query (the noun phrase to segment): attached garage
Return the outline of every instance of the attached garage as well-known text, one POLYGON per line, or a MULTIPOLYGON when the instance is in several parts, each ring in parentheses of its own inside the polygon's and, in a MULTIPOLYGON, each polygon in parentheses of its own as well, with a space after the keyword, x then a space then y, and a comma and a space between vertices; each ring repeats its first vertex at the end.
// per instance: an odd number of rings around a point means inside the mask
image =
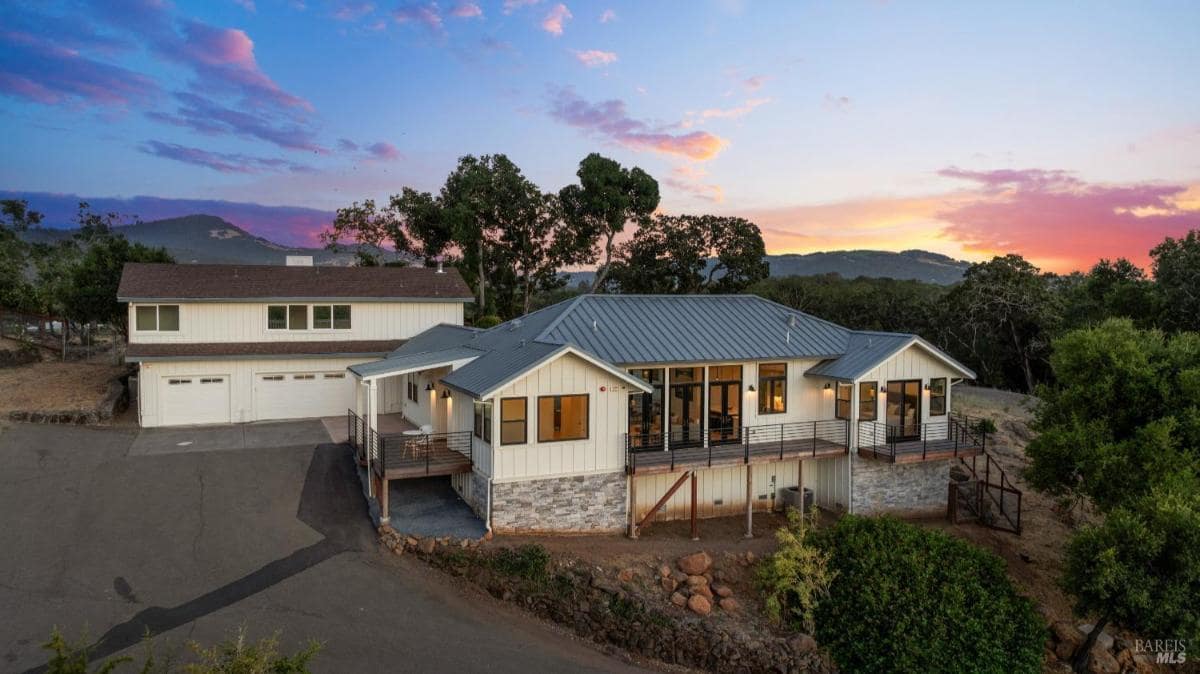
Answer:
POLYGON ((201 375, 175 375, 159 377, 158 384, 159 413, 163 425, 181 425, 227 423, 231 421, 230 378, 228 374, 205 374, 201 375))
POLYGON ((272 372, 256 374, 254 384, 254 415, 257 420, 302 418, 341 415, 355 406, 354 380, 344 370, 335 372, 272 372))

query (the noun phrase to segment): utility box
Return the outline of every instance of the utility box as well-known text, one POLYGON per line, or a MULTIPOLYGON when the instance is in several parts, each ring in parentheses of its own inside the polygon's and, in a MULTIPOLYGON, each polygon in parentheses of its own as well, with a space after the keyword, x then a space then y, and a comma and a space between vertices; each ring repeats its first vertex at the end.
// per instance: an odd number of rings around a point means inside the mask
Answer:
POLYGON ((804 488, 802 493, 800 487, 788 487, 779 490, 780 500, 785 511, 788 508, 800 509, 802 513, 808 513, 812 510, 814 499, 814 495, 812 490, 808 488, 804 488))

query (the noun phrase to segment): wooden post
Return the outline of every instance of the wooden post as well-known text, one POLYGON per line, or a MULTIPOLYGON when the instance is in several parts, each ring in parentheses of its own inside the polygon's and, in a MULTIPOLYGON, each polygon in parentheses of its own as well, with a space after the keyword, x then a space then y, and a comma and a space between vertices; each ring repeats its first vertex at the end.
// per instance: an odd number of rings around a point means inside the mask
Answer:
POLYGON ((693 541, 699 540, 697 517, 697 473, 693 471, 691 477, 691 537, 693 541))
POLYGON ((748 539, 753 538, 752 523, 753 501, 752 464, 745 464, 746 474, 746 529, 744 537, 748 539))
POLYGON ((638 530, 636 518, 636 475, 629 475, 630 482, 628 491, 629 493, 628 518, 628 537, 634 539, 638 539, 638 530))
POLYGON ((383 477, 379 477, 379 483, 378 500, 380 508, 380 525, 389 524, 390 520, 389 513, 389 480, 383 477))

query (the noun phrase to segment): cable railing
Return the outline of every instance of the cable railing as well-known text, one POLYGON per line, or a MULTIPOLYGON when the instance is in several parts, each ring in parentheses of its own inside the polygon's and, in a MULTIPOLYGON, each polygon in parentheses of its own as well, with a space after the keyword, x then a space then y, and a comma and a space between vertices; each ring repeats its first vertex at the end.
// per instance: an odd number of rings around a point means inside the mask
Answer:
POLYGON ((942 421, 895 425, 874 421, 860 421, 858 428, 858 446, 861 450, 870 452, 876 457, 894 462, 903 458, 920 456, 921 460, 927 460, 932 453, 937 458, 958 457, 962 454, 978 454, 985 450, 987 435, 973 431, 969 425, 958 418, 952 417, 942 421))
POLYGON ((472 431, 458 431, 456 432, 432 433, 417 435, 391 435, 379 437, 380 458, 376 469, 385 475, 389 471, 403 471, 406 475, 423 474, 427 475, 440 474, 442 469, 452 465, 457 466, 462 464, 464 458, 470 465, 474 462, 472 435, 472 431))
POLYGON ((631 473, 641 469, 674 469, 678 466, 706 466, 748 463, 755 458, 784 458, 807 455, 814 456, 848 452, 850 422, 843 420, 818 420, 747 426, 709 427, 704 434, 693 428, 675 429, 666 437, 660 432, 649 432, 625 434, 627 469, 631 473))

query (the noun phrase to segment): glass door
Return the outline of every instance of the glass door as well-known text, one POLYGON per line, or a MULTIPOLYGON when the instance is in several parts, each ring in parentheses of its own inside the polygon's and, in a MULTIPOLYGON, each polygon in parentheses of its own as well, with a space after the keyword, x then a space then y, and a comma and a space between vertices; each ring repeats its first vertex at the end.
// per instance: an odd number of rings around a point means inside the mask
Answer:
POLYGON ((702 445, 702 368, 671 368, 670 375, 669 427, 670 434, 669 442, 672 446, 681 447, 702 445))
POLYGON ((664 369, 632 369, 631 373, 642 378, 654 388, 652 393, 637 392, 629 395, 628 431, 631 449, 663 449, 663 425, 664 369))
POLYGON ((711 366, 709 370, 709 392, 708 427, 710 445, 740 441, 741 423, 741 366, 711 366))
POLYGON ((887 385, 887 398, 886 402, 888 431, 890 440, 906 441, 920 438, 921 406, 921 380, 907 380, 905 381, 889 381, 887 385))

